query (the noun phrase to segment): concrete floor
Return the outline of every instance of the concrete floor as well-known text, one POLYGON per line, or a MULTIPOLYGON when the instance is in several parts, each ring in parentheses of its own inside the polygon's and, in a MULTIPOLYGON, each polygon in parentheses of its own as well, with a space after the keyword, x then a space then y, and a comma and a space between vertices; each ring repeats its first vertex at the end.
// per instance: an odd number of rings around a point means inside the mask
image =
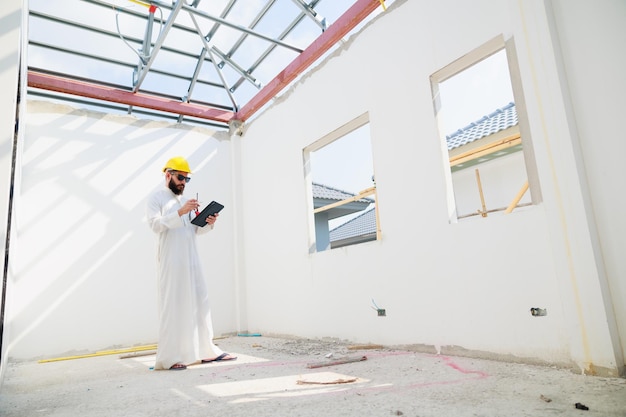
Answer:
POLYGON ((0 417, 54 416, 90 417, 103 416, 248 416, 412 416, 626 416, 626 379, 585 376, 564 369, 422 353, 399 349, 363 347, 359 349, 341 341, 267 337, 233 337, 216 340, 222 349, 239 357, 236 361, 196 365, 182 371, 153 371, 154 355, 149 352, 130 358, 117 354, 48 362, 9 363, 0 392, 0 417), (576 402, 586 406, 588 410, 576 409, 576 402))

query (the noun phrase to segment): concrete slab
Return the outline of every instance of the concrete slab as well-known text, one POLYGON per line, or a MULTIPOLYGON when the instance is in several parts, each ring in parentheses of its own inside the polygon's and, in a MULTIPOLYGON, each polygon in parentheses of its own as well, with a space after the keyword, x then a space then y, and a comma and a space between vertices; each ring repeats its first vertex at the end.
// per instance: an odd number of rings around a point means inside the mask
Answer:
POLYGON ((392 348, 357 350, 348 349, 349 343, 335 340, 311 340, 273 337, 235 337, 216 340, 222 349, 239 357, 236 361, 198 364, 181 371, 153 371, 154 355, 125 358, 121 355, 107 355, 42 363, 34 362, 9 363, 0 392, 0 417, 46 416, 62 417, 138 416, 205 416, 209 415, 238 416, 403 416, 626 416, 626 379, 583 376, 564 369, 422 353, 392 348), (576 409, 575 403, 583 404, 588 410, 576 409), (350 361, 363 355, 367 359, 350 361))

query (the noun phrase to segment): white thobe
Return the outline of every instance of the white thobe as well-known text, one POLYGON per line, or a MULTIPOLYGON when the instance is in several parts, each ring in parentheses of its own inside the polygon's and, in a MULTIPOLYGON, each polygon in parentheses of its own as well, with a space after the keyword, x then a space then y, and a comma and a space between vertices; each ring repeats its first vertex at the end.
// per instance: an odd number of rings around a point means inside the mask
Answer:
POLYGON ((147 219, 151 228, 158 236, 157 264, 159 329, 156 359, 154 369, 168 369, 173 365, 179 363, 188 365, 206 358, 213 358, 223 353, 213 342, 213 333, 207 284, 203 275, 195 236, 212 230, 212 224, 201 227, 195 226, 191 222, 195 214, 179 216, 177 212, 184 204, 187 199, 181 195, 175 195, 169 188, 165 187, 151 194, 147 203, 147 219))

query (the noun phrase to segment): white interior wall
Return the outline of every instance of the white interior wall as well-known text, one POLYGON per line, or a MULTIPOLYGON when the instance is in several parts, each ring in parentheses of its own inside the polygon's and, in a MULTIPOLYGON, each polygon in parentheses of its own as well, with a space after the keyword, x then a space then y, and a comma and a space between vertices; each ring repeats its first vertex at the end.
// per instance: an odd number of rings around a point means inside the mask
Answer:
POLYGON ((624 98, 626 94, 626 79, 622 74, 626 64, 626 55, 623 51, 626 40, 626 2, 619 0, 606 0, 597 5, 582 1, 572 3, 564 0, 553 0, 555 31, 560 41, 562 62, 561 72, 565 75, 563 83, 571 98, 569 110, 575 121, 581 161, 588 184, 587 188, 589 209, 593 216, 599 241, 596 247, 601 253, 601 260, 598 265, 607 277, 608 288, 605 295, 612 303, 621 340, 622 357, 626 357, 626 296, 626 258, 622 255, 626 245, 626 220, 620 208, 626 206, 626 196, 623 192, 626 175, 626 166, 621 158, 626 152, 626 143, 623 139, 624 98))
POLYGON ((144 218, 146 197, 150 191, 165 185, 161 169, 170 157, 180 155, 187 157, 195 174, 184 193, 198 197, 205 205, 215 199, 226 206, 214 230, 198 240, 211 292, 216 334, 233 330, 236 315, 234 299, 231 176, 230 145, 227 133, 160 122, 142 121, 133 117, 108 115, 39 101, 29 101, 25 136, 21 149, 23 157, 21 172, 23 180, 18 190, 20 209, 16 215, 17 238, 12 247, 12 308, 8 319, 12 334, 8 347, 12 358, 51 357, 69 352, 94 351, 117 347, 156 343, 157 326, 156 303, 156 238, 144 218))
POLYGON ((249 326, 256 331, 345 338, 361 342, 408 343, 444 346, 563 362, 575 362, 581 369, 614 373, 623 367, 623 360, 610 343, 615 334, 602 292, 602 281, 594 254, 573 148, 554 52, 549 43, 550 29, 545 4, 494 1, 397 2, 323 64, 302 79, 248 127, 242 140, 242 193, 248 202, 279 201, 271 213, 271 221, 265 221, 256 210, 243 212, 249 326), (429 79, 430 75, 485 43, 499 37, 515 45, 520 65, 522 95, 529 110, 527 116, 545 202, 537 206, 505 216, 449 224, 445 191, 445 169, 434 116, 429 79), (310 196, 306 194, 302 149, 363 113, 369 114, 383 240, 309 255, 306 234, 312 221, 310 196), (547 308, 549 315, 540 318, 529 315, 530 307, 547 308), (380 319, 371 308, 372 297, 388 316, 380 319), (275 236, 272 245, 265 243, 268 235, 275 236), (384 51, 385 59, 371 59, 384 51), (397 39, 415 39, 410 45, 397 39))
POLYGON ((546 219, 540 210, 508 217, 488 224, 472 222, 462 226, 448 223, 441 149, 434 119, 429 80, 430 74, 483 43, 511 29, 505 3, 466 7, 470 15, 486 8, 492 10, 484 25, 473 24, 463 43, 453 33, 442 39, 439 27, 465 27, 467 21, 449 21, 448 4, 420 6, 406 1, 397 12, 392 8, 371 27, 352 40, 320 69, 301 81, 287 97, 251 124, 245 136, 244 193, 249 198, 280 199, 286 190, 300 190, 283 199, 276 215, 281 221, 270 224, 277 242, 260 250, 254 241, 270 232, 267 226, 246 216, 248 274, 251 321, 275 331, 320 336, 334 336, 387 343, 423 343, 435 345, 461 345, 466 348, 529 355, 539 344, 547 357, 563 358, 564 348, 560 308, 540 322, 529 315, 530 306, 560 306, 551 259, 543 232, 546 219), (308 256, 301 234, 308 227, 307 200, 303 186, 302 149, 320 137, 365 112, 369 112, 380 215, 383 237, 381 241, 308 256), (402 53, 404 46, 379 33, 389 33, 389 27, 404 28, 401 38, 418 39, 413 53, 402 53), (275 163, 264 163, 262 169, 255 157, 263 147, 274 149, 275 163), (386 318, 377 318, 371 307, 371 297, 389 312, 386 318), (371 51, 384 51, 388 54, 385 61, 370 60, 371 51), (494 321, 506 318, 513 321, 494 333, 494 321), (509 266, 529 257, 536 261, 513 269, 509 266), (515 297, 501 297, 500 292, 513 293, 515 297), (436 41, 442 45, 435 50, 431 45, 436 41), (311 117, 310 107, 316 109, 315 117, 311 117), (278 300, 270 294, 282 294, 278 300))
MULTIPOLYGON (((607 275, 604 258, 610 253, 603 253, 600 239, 610 242, 599 235, 593 207, 593 198, 589 191, 592 187, 585 170, 599 171, 606 170, 606 163, 600 159, 586 161, 581 151, 581 142, 590 140, 594 142, 604 140, 593 137, 583 138, 577 127, 584 120, 598 127, 603 122, 583 113, 576 114, 570 110, 574 103, 573 90, 581 94, 577 100, 587 101, 594 97, 585 97, 583 85, 568 79, 567 68, 581 64, 587 74, 597 70, 598 62, 587 60, 585 52, 578 56, 579 60, 566 63, 563 54, 564 49, 578 48, 583 51, 601 46, 619 51, 622 39, 610 36, 623 17, 623 7, 612 1, 605 2, 593 13, 585 13, 586 7, 579 2, 567 3, 547 1, 543 4, 519 3, 515 20, 520 29, 522 43, 529 52, 519 62, 521 72, 526 80, 524 91, 530 131, 535 138, 537 163, 542 171, 542 183, 550 187, 544 190, 546 212, 550 218, 549 228, 564 307, 568 319, 567 326, 570 337, 571 354, 587 372, 596 372, 596 367, 616 368, 624 372, 624 334, 620 337, 614 305, 622 301, 609 293, 609 283, 620 277, 607 275), (580 44, 581 38, 559 35, 559 20, 581 27, 598 18, 609 29, 605 30, 595 25, 583 35, 587 40, 580 44)), ((623 171, 616 169, 611 171, 611 179, 622 178, 623 171)), ((611 95, 605 95, 607 106, 618 104, 611 95)), ((608 147, 615 142, 614 138, 606 137, 608 147)))
MULTIPOLYGON (((24 24, 26 20, 22 14, 23 5, 21 0, 8 0, 0 3, 0 44, 2 48, 2 60, 3 64, 0 70, 0 87, 3 93, 0 97, 0 220, 0 272, 0 289, 6 284, 10 292, 10 283, 8 279, 4 282, 4 271, 8 269, 9 265, 5 263, 7 234, 14 238, 14 232, 9 230, 10 196, 12 172, 13 145, 16 128, 15 119, 18 108, 23 112, 25 107, 22 102, 18 103, 18 93, 20 65, 24 65, 20 60, 24 39, 22 34, 25 29, 24 24)), ((8 358, 8 341, 10 337, 9 327, 5 325, 6 320, 3 320, 0 336, 2 340, 0 359, 0 385, 3 379, 5 366, 8 358)), ((10 307, 10 298, 0 299, 1 318, 5 316, 10 307)), ((25 84, 22 79, 22 91, 25 84)))
POLYGON ((624 298, 623 261, 619 258, 624 224, 614 209, 625 202, 613 192, 625 175, 619 164, 606 164, 603 159, 621 144, 614 139, 624 81, 619 79, 601 91, 583 84, 598 64, 584 60, 587 51, 609 61, 623 43, 620 0, 605 0, 608 9, 556 1, 547 3, 558 25, 552 27, 542 2, 449 1, 423 2, 398 1, 318 68, 312 71, 245 128, 244 136, 225 141, 223 135, 205 130, 72 110, 66 107, 31 102, 27 113, 17 229, 11 275, 10 355, 19 359, 156 341, 154 237, 143 220, 143 203, 148 192, 161 185, 160 167, 172 154, 185 154, 198 169, 188 191, 207 183, 209 196, 227 205, 218 228, 201 241, 210 278, 216 334, 240 329, 305 336, 331 336, 362 342, 417 344, 518 356, 613 371, 624 364, 618 353, 625 315, 615 301, 624 298), (429 76, 496 36, 516 44, 529 128, 544 200, 540 205, 510 215, 448 223, 444 158, 434 117, 429 76), (319 253, 309 253, 309 236, 313 219, 304 170, 302 149, 364 113, 369 118, 383 240, 319 253), (589 15, 603 21, 620 36, 597 35, 597 26, 573 36, 589 15), (559 71, 549 29, 557 31, 565 65, 578 65, 573 73, 559 71), (585 153, 582 179, 576 145, 577 137, 585 153), (546 317, 531 317, 530 306, 549 309, 546 317), (377 317, 370 300, 387 310, 387 317, 377 317), (600 113, 589 98, 606 102, 607 113, 600 113), (592 212, 585 204, 588 192, 593 198, 592 212), (385 60, 372 59, 372 54, 385 52, 385 60), (396 39, 418 39, 410 46, 396 39), (606 312, 613 304, 618 319, 606 312), (606 49, 587 41, 596 38, 606 49))

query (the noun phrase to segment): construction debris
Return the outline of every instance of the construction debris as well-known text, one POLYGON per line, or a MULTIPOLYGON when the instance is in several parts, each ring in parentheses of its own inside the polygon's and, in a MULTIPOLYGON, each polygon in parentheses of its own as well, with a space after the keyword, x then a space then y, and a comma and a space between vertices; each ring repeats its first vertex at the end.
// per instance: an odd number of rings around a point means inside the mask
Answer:
POLYGON ((307 364, 307 368, 316 368, 336 365, 348 363, 363 361, 367 359, 366 356, 360 356, 358 357, 347 357, 342 359, 338 359, 333 361, 328 361, 312 363, 307 364))
POLYGON ((342 384, 356 382, 358 378, 354 378, 344 379, 341 378, 333 381, 324 381, 326 382, 318 381, 313 381, 297 380, 296 384, 301 385, 306 385, 308 384, 313 385, 325 385, 338 384, 342 384))
POLYGON ((124 359, 133 358, 137 357, 154 355, 156 354, 156 350, 151 350, 153 351, 135 352, 122 355, 119 356, 119 359, 124 359))
POLYGON ((366 344, 362 345, 352 345, 347 347, 348 350, 364 350, 383 349, 383 346, 378 344, 366 344))

